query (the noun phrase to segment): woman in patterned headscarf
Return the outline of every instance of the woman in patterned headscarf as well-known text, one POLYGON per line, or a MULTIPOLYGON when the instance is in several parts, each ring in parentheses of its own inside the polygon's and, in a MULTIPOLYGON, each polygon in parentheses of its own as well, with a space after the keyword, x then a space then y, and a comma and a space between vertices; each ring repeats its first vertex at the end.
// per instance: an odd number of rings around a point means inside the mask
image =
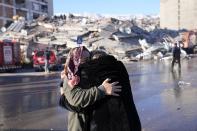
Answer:
POLYGON ((78 47, 70 50, 65 66, 65 69, 64 70, 68 80, 69 85, 72 87, 78 84, 80 81, 79 75, 76 73, 78 73, 78 69, 79 65, 87 61, 90 57, 90 53, 87 48, 86 49, 83 45, 82 47, 78 47))
POLYGON ((61 87, 61 92, 60 105, 62 105, 69 110, 68 119, 68 131, 88 131, 89 126, 88 125, 89 118, 88 113, 86 109, 88 106, 93 104, 97 101, 105 97, 105 95, 112 95, 116 96, 119 94, 115 93, 121 91, 120 86, 117 86, 118 82, 109 83, 109 79, 104 80, 104 82, 98 87, 95 86, 91 88, 89 86, 85 85, 83 80, 80 79, 81 72, 78 70, 80 65, 90 59, 90 52, 83 45, 82 47, 78 47, 73 49, 70 51, 66 62, 64 71, 61 73, 61 77, 64 78, 64 84, 62 89, 61 87), (75 105, 75 107, 73 106, 71 105, 75 105), (77 104, 77 109, 76 107, 77 104))

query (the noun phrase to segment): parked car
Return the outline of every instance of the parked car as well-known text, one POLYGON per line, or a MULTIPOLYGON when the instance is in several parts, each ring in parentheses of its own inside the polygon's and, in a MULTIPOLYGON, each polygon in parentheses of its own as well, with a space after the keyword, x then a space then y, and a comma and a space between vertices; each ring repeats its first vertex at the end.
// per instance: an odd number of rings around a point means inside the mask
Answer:
MULTIPOLYGON (((40 50, 38 51, 34 51, 33 60, 33 66, 36 72, 37 71, 44 70, 45 64, 45 52, 44 50, 40 50)), ((60 62, 57 56, 56 55, 55 51, 51 50, 49 51, 50 53, 49 66, 49 70, 58 70, 60 65, 60 62)))

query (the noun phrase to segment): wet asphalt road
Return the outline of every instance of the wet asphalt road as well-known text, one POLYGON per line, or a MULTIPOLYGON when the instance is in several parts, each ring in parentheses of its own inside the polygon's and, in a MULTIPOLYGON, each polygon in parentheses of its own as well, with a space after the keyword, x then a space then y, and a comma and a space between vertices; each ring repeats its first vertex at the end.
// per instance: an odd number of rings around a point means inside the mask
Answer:
POLYGON ((0 80, 0 129, 28 129, 51 130, 55 128, 57 130, 61 130, 66 129, 66 118, 67 112, 58 107, 59 89, 58 85, 60 80, 59 77, 59 72, 53 72, 49 74, 45 74, 44 72, 32 72, 24 71, 17 73, 1 73, 0 80))
MULTIPOLYGON (((134 99, 141 121, 144 131, 197 131, 197 78, 197 58, 193 58, 189 60, 183 60, 181 72, 178 71, 178 67, 176 65, 174 72, 170 71, 170 62, 158 62, 154 61, 125 64, 129 73, 131 82, 134 99)), ((57 130, 66 130, 67 116, 67 111, 58 107, 59 87, 58 89, 59 77, 59 72, 53 72, 48 75, 41 72, 33 72, 23 71, 16 73, 0 73, 0 129, 16 129, 57 130)))

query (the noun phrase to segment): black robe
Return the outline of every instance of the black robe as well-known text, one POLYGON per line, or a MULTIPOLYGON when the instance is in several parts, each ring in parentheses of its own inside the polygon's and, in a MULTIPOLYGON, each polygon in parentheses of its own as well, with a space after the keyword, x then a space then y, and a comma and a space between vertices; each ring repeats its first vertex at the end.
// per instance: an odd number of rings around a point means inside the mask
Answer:
POLYGON ((101 57, 98 59, 92 60, 84 64, 83 64, 79 67, 80 79, 81 77, 80 87, 84 88, 101 85, 103 81, 107 78, 110 78, 112 83, 113 82, 118 81, 120 86, 122 86, 122 90, 119 97, 112 96, 108 96, 104 99, 100 100, 93 105, 88 108, 88 113, 90 124, 89 126, 91 131, 141 131, 141 124, 139 118, 133 99, 130 83, 129 76, 126 69, 124 65, 121 61, 117 61, 113 56, 108 55, 106 56, 101 57))

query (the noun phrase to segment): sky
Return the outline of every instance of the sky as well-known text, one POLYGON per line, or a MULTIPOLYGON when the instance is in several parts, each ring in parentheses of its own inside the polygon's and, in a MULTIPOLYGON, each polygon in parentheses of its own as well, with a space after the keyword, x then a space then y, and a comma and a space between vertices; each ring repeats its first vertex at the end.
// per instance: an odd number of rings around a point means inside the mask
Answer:
POLYGON ((159 4, 160 0, 53 0, 54 2, 54 12, 55 14, 60 13, 89 13, 104 14, 123 15, 137 15, 141 14, 148 15, 158 15, 159 13, 159 4))

